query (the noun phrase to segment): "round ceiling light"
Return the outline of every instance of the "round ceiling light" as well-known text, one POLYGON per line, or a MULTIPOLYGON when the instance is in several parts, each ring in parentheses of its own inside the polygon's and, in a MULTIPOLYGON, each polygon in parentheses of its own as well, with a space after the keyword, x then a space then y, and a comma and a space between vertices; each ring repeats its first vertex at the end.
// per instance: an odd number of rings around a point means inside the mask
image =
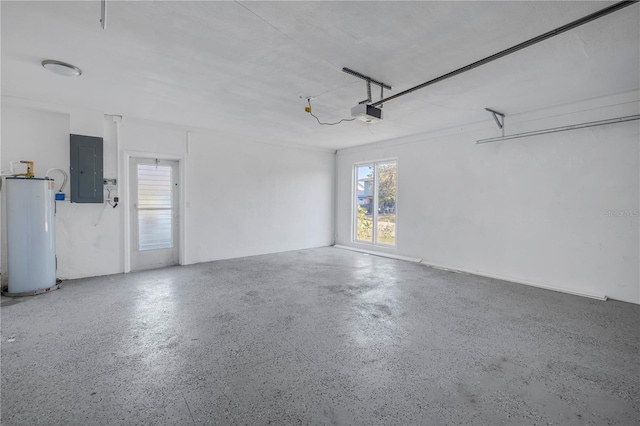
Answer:
POLYGON ((53 60, 42 60, 42 66, 47 69, 59 75, 68 76, 79 76, 82 74, 82 70, 79 68, 70 64, 59 61, 53 60))

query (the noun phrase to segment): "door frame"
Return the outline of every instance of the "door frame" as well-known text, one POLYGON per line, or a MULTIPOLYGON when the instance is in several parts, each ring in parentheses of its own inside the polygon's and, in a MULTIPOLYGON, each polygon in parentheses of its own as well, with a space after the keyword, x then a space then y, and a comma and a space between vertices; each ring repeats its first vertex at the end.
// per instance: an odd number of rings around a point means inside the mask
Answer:
POLYGON ((124 218, 124 273, 131 273, 131 217, 128 206, 130 206, 131 201, 130 185, 131 181, 130 170, 131 163, 133 158, 143 158, 178 161, 178 176, 179 180, 178 185, 179 196, 178 209, 179 220, 178 257, 178 264, 182 265, 186 264, 185 256, 186 238, 186 218, 184 213, 186 212, 186 198, 185 194, 186 180, 186 161, 183 155, 176 154, 156 153, 136 151, 123 151, 124 158, 122 170, 123 174, 123 185, 118 185, 122 196, 122 200, 125 201, 127 208, 122 211, 126 211, 124 218))

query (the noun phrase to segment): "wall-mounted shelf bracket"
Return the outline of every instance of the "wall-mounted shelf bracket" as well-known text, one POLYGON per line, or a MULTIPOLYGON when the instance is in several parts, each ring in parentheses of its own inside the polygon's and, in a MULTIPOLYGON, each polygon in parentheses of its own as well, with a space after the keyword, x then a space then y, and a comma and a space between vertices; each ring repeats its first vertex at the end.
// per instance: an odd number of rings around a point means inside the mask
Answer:
POLYGON ((488 108, 485 108, 485 110, 491 113, 496 123, 500 129, 504 129, 504 122, 505 114, 498 112, 488 108), (501 120, 498 118, 500 116, 501 120))
POLYGON ((505 114, 496 111, 488 108, 485 108, 485 110, 491 113, 497 125, 502 131, 502 136, 504 136, 504 130, 505 114))
POLYGON ((475 144, 480 144, 514 139, 559 132, 598 126, 614 124, 636 120, 640 120, 640 114, 620 117, 597 121, 583 123, 539 130, 499 137, 477 140, 475 144))

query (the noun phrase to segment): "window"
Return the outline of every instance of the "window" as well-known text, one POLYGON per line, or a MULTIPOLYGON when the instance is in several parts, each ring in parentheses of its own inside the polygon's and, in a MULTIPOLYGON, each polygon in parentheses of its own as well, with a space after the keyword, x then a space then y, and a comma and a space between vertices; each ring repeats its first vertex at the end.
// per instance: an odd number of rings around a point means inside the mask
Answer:
POLYGON ((355 190, 354 209, 355 214, 353 235, 355 241, 385 246, 396 246, 396 202, 397 180, 397 164, 395 160, 356 165, 354 169, 355 190))
POLYGON ((138 164, 137 169, 138 191, 138 203, 137 207, 138 217, 138 250, 149 250, 173 247, 172 232, 173 203, 172 184, 172 170, 170 166, 165 166, 138 164))

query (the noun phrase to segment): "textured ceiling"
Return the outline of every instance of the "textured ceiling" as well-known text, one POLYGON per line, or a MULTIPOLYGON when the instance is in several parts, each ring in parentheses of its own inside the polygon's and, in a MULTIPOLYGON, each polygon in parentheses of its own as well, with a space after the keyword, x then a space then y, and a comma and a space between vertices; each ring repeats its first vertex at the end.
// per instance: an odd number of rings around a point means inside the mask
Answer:
MULTIPOLYGON (((384 106, 385 120, 380 123, 346 122, 336 126, 321 126, 304 111, 304 96, 314 96, 313 111, 323 122, 349 118, 351 107, 366 98, 365 82, 340 71, 345 66, 394 86, 393 94, 497 52, 612 4, 608 2, 302 2, 108 1, 108 30, 100 28, 100 1, 1 2, 2 68, 2 95, 70 105, 111 113, 177 124, 184 127, 213 129, 268 141, 335 149, 493 119, 483 110, 487 106, 512 115, 639 88, 639 31, 640 7, 636 4, 492 63, 390 102, 384 106), (39 66, 44 58, 69 62, 84 70, 80 78, 59 77, 39 66)), ((379 89, 373 85, 373 99, 379 99, 379 89)))

